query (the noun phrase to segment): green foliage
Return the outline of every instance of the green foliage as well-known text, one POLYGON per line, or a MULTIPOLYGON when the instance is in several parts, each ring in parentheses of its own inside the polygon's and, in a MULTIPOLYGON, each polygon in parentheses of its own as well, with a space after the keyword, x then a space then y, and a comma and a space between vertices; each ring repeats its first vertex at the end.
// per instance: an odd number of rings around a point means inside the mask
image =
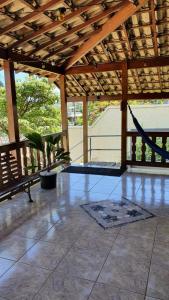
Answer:
POLYGON ((54 153, 55 153, 55 157, 57 160, 58 161, 64 161, 62 162, 67 163, 71 160, 69 155, 70 153, 65 151, 64 148, 61 147, 61 134, 58 134, 54 137, 53 135, 49 135, 43 140, 42 136, 38 133, 36 132, 32 132, 34 133, 27 134, 26 138, 27 137, 29 141, 29 146, 34 149, 38 150, 44 153, 46 153, 48 164, 48 171, 50 170, 51 164, 51 154, 54 153), (45 143, 45 148, 44 145, 44 141, 45 143))
POLYGON ((32 132, 32 133, 26 135, 28 136, 26 136, 29 141, 29 146, 34 149, 41 150, 39 151, 44 152, 44 146, 42 138, 40 134, 36 132, 32 132))
MULTIPOLYGON (((27 77, 25 81, 20 81, 16 83, 17 99, 18 119, 19 117, 20 134, 26 136, 28 133, 36 131, 37 132, 44 135, 56 132, 60 130, 61 119, 59 107, 58 109, 55 104, 59 101, 59 97, 56 93, 56 88, 53 84, 49 84, 47 79, 43 78, 39 78, 36 76, 31 76, 27 77)), ((0 87, 0 135, 8 133, 7 126, 7 117, 6 98, 5 87, 0 87)))

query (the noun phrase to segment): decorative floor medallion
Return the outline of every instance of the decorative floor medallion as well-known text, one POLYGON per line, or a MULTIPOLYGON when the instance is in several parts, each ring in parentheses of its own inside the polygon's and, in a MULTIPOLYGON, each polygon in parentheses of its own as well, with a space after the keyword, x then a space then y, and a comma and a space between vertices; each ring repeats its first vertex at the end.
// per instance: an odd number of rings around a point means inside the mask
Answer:
POLYGON ((119 202, 113 202, 109 200, 107 200, 96 202, 89 203, 81 205, 81 206, 91 217, 95 219, 97 223, 105 229, 113 227, 116 227, 124 225, 130 223, 142 220, 153 217, 155 216, 150 212, 146 210, 134 203, 124 198, 119 202))

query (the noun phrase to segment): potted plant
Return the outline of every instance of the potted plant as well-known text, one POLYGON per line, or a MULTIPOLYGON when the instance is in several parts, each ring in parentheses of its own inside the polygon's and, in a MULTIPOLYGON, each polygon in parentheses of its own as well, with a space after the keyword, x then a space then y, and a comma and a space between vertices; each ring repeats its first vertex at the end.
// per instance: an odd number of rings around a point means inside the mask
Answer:
MULTIPOLYGON (((69 152, 66 152, 62 146, 61 148, 61 134, 59 134, 54 137, 53 135, 49 135, 43 139, 43 138, 39 133, 35 132, 28 134, 27 137, 29 141, 29 146, 34 149, 38 150, 45 154, 46 154, 47 160, 47 168, 39 174, 40 177, 41 187, 45 189, 51 189, 56 187, 56 180, 57 172, 55 171, 50 171, 53 166, 51 162, 51 154, 55 155, 56 161, 58 161, 60 165, 64 165, 65 164, 70 163, 71 158, 70 160, 69 152)), ((32 168, 36 169, 35 162, 32 167, 32 168)))

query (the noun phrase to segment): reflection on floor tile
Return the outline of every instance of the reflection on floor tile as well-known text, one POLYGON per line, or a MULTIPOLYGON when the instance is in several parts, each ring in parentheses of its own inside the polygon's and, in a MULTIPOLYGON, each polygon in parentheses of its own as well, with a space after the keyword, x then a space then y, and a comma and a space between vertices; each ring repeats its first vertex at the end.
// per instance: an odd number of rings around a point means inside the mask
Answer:
POLYGON ((164 300, 168 300, 169 298, 169 267, 167 266, 156 264, 152 264, 151 267, 150 272, 148 285, 147 292, 147 296, 152 296, 150 297, 158 298, 164 300))
POLYGON ((90 295, 94 282, 75 277, 69 276, 63 272, 59 271, 55 271, 49 278, 45 284, 39 292, 35 297, 34 300, 83 300, 87 300, 89 295, 90 295))
POLYGON ((2 258, 0 258, 0 276, 2 276, 15 262, 14 261, 2 258))
POLYGON ((41 241, 36 244, 29 250, 26 253, 19 261, 34 266, 45 268, 50 270, 54 270, 58 264, 62 259, 63 258, 70 247, 70 245, 64 243, 56 244, 49 243, 41 241))
POLYGON ((115 286, 119 288, 124 289, 142 294, 144 294, 146 289, 147 277, 148 279, 149 262, 146 258, 141 260, 135 255, 133 256, 132 254, 128 253, 124 253, 124 255, 122 255, 119 247, 118 252, 113 251, 114 247, 113 248, 102 270, 98 279, 98 282, 107 284, 111 283, 115 286))
POLYGON ((20 193, 10 201, 6 201, 0 204, 0 300, 64 300, 110 300, 114 299, 123 300, 168 300, 169 290, 169 182, 168 176, 127 173, 120 177, 60 173, 57 179, 57 189, 49 190, 41 190, 39 183, 32 187, 32 195, 35 201, 31 206, 24 193, 20 193), (157 217, 137 222, 118 228, 112 228, 105 230, 100 226, 82 209, 81 204, 106 200, 118 202, 125 197, 156 214, 157 217))
POLYGON ((31 248, 35 243, 35 241, 30 239, 28 239, 14 235, 10 235, 0 242, 0 257, 13 260, 17 260, 23 256, 27 250, 31 248))
POLYGON ((104 262, 108 253, 104 251, 104 248, 102 251, 96 252, 90 249, 81 249, 74 247, 68 253, 64 259, 59 266, 58 269, 64 272, 65 274, 84 279, 94 281, 96 280, 98 276, 104 262))
POLYGON ((96 283, 89 298, 89 300, 110 300, 114 299, 127 300, 144 300, 144 296, 136 293, 130 292, 126 290, 121 290, 110 284, 108 285, 97 283, 96 283))
POLYGON ((28 299, 32 299, 33 295, 38 291, 49 275, 50 274, 47 270, 34 267, 35 266, 29 266, 21 263, 17 263, 3 276, 0 279, 0 295, 5 298, 15 300, 28 299))

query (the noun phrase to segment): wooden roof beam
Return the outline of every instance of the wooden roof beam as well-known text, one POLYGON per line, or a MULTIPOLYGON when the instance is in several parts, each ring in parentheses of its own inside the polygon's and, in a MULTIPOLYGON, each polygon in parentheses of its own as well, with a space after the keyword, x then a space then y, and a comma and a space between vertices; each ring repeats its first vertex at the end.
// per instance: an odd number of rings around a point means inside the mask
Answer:
MULTIPOLYGON (((96 72, 105 72, 117 70, 121 70, 122 69, 123 61, 119 61, 117 62, 107 63, 99 64, 95 66, 91 64, 89 65, 84 65, 72 67, 66 71, 66 74, 80 74, 96 72)), ((132 59, 127 61, 128 69, 134 69, 145 68, 161 66, 169 66, 169 56, 160 56, 158 57, 147 58, 137 59, 132 59)))
MULTIPOLYGON (((0 35, 3 35, 7 33, 11 30, 13 31, 15 29, 19 26, 25 23, 26 22, 30 21, 31 19, 35 19, 37 18, 47 10, 53 6, 56 5, 56 0, 51 0, 45 4, 35 9, 30 13, 21 18, 5 27, 0 30, 0 35)), ((58 0, 57 3, 57 5, 64 2, 64 0, 58 0)))
MULTIPOLYGON (((9 48, 10 49, 14 48, 19 47, 26 42, 30 40, 32 40, 37 37, 47 32, 56 28, 72 18, 76 17, 83 13, 89 9, 89 6, 84 6, 86 7, 81 7, 76 10, 75 10, 71 13, 66 15, 63 19, 64 20, 57 20, 50 23, 46 25, 45 25, 40 29, 34 32, 32 32, 24 36, 21 40, 16 42, 12 44, 9 48)), ((101 2, 99 1, 101 0, 94 0, 89 3, 89 4, 96 5, 101 2)), ((50 40, 53 41, 53 40, 54 39, 50 40)), ((55 2, 56 4, 56 1, 55 2)))
MULTIPOLYGON (((113 56, 111 52, 109 50, 107 45, 107 48, 105 48, 105 44, 104 46, 103 42, 102 42, 100 43, 103 50, 103 51, 108 58, 112 61, 113 61, 113 56)), ((118 72, 116 71, 114 71, 115 76, 120 85, 122 85, 121 81, 118 75, 118 72)))
MULTIPOLYGON (((41 50, 43 50, 52 45, 68 37, 73 34, 75 34, 79 31, 80 31, 93 24, 97 22, 111 14, 116 11, 119 10, 119 4, 118 4, 113 7, 112 7, 93 17, 79 25, 76 26, 69 30, 64 33, 57 36, 51 40, 43 44, 31 52, 31 54, 33 54, 41 50)), ((73 13, 75 14, 76 12, 78 16, 79 15, 82 13, 77 13, 78 10, 77 10, 73 13)), ((66 17, 64 19, 66 22, 66 17)), ((82 8, 81 9, 82 11, 82 8)))
MULTIPOLYGON (((90 33, 85 35, 79 38, 79 37, 75 40, 71 41, 73 42, 67 43, 64 45, 56 49, 52 52, 51 52, 43 57, 43 59, 47 59, 59 54, 64 51, 85 41, 90 38, 93 34, 93 32, 90 33)), ((72 53, 71 54, 72 56, 72 53)))
MULTIPOLYGON (((151 28, 153 32, 152 31, 153 35, 153 38, 154 52, 157 57, 159 55, 158 42, 157 36, 156 25, 155 9, 155 5, 154 0, 150 0, 150 6, 151 10, 150 14, 151 16, 152 26, 151 28)), ((160 73, 160 67, 157 67, 158 76, 160 84, 161 90, 162 92, 162 85, 160 73)))
POLYGON ((130 17, 138 10, 142 7, 145 1, 144 0, 140 0, 138 6, 136 6, 128 0, 124 1, 126 2, 121 2, 121 9, 102 26, 102 31, 94 35, 85 43, 80 47, 79 48, 74 56, 75 57, 70 58, 66 64, 66 69, 68 69, 71 67, 78 61, 86 54, 98 44, 106 37, 116 29, 130 17))
POLYGON ((13 1, 14 0, 1 0, 0 3, 0 8, 1 8, 7 5, 13 1))
MULTIPOLYGON (((126 41, 127 43, 130 56, 131 60, 133 58, 133 54, 132 49, 130 43, 130 42, 126 28, 125 24, 123 24, 122 27, 124 31, 126 39, 126 41)), ((135 72, 135 76, 139 85, 139 89, 141 90, 142 93, 142 88, 140 80, 138 75, 138 71, 136 69, 135 72)))
MULTIPOLYGON (((44 70, 42 66, 43 62, 36 59, 33 59, 25 55, 10 51, 6 50, 2 48, 0 48, 0 59, 10 60, 14 62, 35 68, 37 68, 43 70, 44 70)), ((48 63, 45 63, 45 70, 50 72, 59 74, 63 74, 63 72, 62 68, 57 67, 52 65, 48 63)))
MULTIPOLYGON (((127 95, 127 99, 130 100, 150 100, 165 99, 169 99, 169 92, 164 92, 160 93, 143 93, 133 94, 135 93, 129 94, 127 95)), ((88 101, 114 101, 112 100, 119 101, 117 100, 121 101, 122 97, 122 94, 112 95, 105 95, 107 94, 99 96, 91 95, 93 96, 88 95, 88 101)), ((70 102, 80 102, 83 100, 83 96, 70 96, 72 97, 67 97, 67 101, 70 102)))

